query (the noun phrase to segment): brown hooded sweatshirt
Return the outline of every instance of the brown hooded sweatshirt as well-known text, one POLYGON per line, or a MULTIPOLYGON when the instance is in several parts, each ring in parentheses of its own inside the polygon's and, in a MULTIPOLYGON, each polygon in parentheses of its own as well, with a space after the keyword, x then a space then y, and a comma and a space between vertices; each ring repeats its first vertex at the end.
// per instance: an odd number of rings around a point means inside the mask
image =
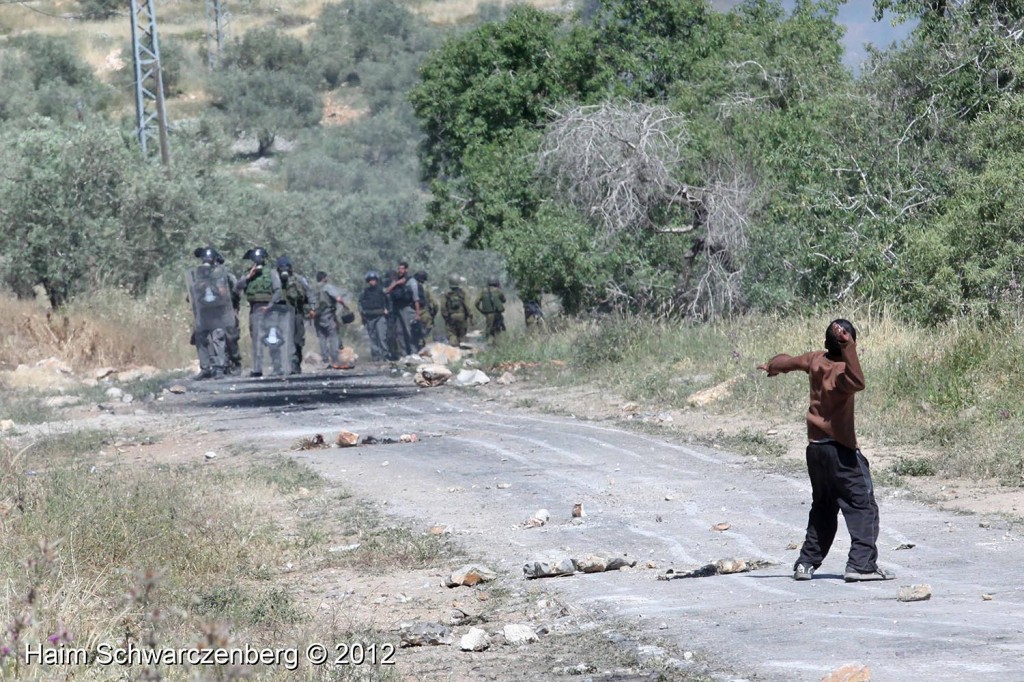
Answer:
POLYGON ((767 363, 768 376, 799 370, 809 373, 810 389, 810 403, 807 415, 808 436, 811 441, 831 439, 851 449, 857 449, 854 412, 855 393, 865 389, 865 382, 856 351, 856 343, 852 341, 842 345, 840 360, 829 359, 824 351, 814 351, 795 357, 783 353, 774 357, 767 363))

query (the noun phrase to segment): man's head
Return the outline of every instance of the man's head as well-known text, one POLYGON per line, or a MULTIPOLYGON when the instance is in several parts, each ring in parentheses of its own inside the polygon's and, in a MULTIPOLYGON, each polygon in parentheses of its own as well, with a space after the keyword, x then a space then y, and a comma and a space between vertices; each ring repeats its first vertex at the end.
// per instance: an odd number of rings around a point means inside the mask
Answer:
POLYGON ((841 352, 840 338, 835 329, 836 325, 847 333, 851 341, 856 341, 856 330, 850 321, 842 318, 838 318, 829 323, 825 336, 825 348, 829 356, 839 356, 841 352))
POLYGON ((500 287, 500 282, 498 278, 496 277, 490 277, 487 282, 488 286, 496 287, 500 287))
POLYGON ((461 280, 460 276, 456 273, 451 273, 448 278, 449 284, 453 288, 461 286, 461 280))
POLYGON ((371 286, 376 285, 379 281, 379 276, 377 272, 373 271, 368 271, 365 275, 365 282, 371 286))
POLYGON ((414 274, 414 278, 420 283, 425 283, 428 279, 428 274, 424 271, 419 271, 414 274))
POLYGON ((321 283, 327 280, 328 276, 326 272, 322 271, 318 271, 316 274, 316 279, 317 283, 321 283))
POLYGON ((276 266, 279 272, 284 273, 291 274, 293 268, 292 263, 289 257, 285 256, 279 256, 276 262, 276 266))
POLYGON ((402 278, 407 276, 409 267, 408 263, 404 261, 400 261, 398 264, 398 271, 397 269, 398 278, 402 278))

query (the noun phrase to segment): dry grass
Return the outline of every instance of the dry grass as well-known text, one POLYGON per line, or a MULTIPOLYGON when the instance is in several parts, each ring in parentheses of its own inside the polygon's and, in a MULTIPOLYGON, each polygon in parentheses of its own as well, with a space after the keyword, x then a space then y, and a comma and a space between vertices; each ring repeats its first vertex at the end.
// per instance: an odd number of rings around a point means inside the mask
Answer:
POLYGON ((121 368, 137 365, 150 365, 163 369, 179 368, 191 364, 195 351, 189 344, 191 329, 191 314, 183 292, 168 285, 136 300, 123 291, 111 289, 78 299, 61 311, 51 311, 38 301, 22 301, 9 296, 0 296, 0 319, 5 320, 6 331, 0 342, 0 367, 12 369, 19 364, 31 364, 49 357, 58 357, 77 371, 106 366, 121 368))
MULTIPOLYGON (((482 3, 478 0, 421 0, 421 2, 413 4, 415 10, 433 24, 443 26, 457 25, 465 22, 477 14, 482 3)), ((504 8, 517 4, 527 4, 540 9, 549 10, 565 9, 567 3, 563 0, 529 0, 524 3, 517 0, 494 0, 490 3, 504 8)))
MULTIPOLYGON (((934 453, 934 470, 943 475, 999 479, 1010 485, 1024 485, 1024 459, 1017 444, 1024 436, 1021 405, 1024 401, 1024 373, 1017 369, 1024 347, 1024 324, 1014 319, 996 324, 965 319, 934 329, 905 323, 884 307, 863 306, 843 312, 859 329, 859 348, 869 387, 858 399, 858 432, 866 446, 934 453)), ((529 335, 510 326, 510 333, 484 356, 486 363, 533 362, 547 368, 545 378, 562 384, 594 384, 642 404, 645 410, 688 409, 687 401, 695 392, 738 377, 728 396, 701 409, 724 416, 748 418, 752 423, 800 425, 807 407, 807 378, 787 376, 770 379, 754 368, 778 352, 797 354, 823 347, 824 330, 835 312, 828 311, 797 318, 750 316, 708 325, 610 318, 577 322, 549 319, 549 334, 529 335), (559 370, 551 361, 563 362, 569 369, 559 370)))
MULTIPOLYGON (((28 443, 0 442, 0 586, 5 598, 0 604, 0 651, 7 646, 11 654, 0 653, 0 679, 47 680, 69 673, 71 669, 25 664, 22 654, 26 643, 94 648, 99 644, 132 642, 136 647, 302 647, 312 642, 352 642, 352 633, 338 630, 338 624, 316 620, 297 591, 292 564, 314 570, 332 542, 333 521, 357 503, 324 487, 319 475, 289 460, 269 459, 250 470, 199 465, 122 467, 94 454, 110 434, 82 431, 28 443), (313 535, 299 521, 313 510, 321 518, 320 533, 313 535)), ((306 668, 293 672, 280 668, 209 670, 215 679, 237 679, 242 672, 261 680, 394 679, 395 670, 381 667, 355 671, 306 668)), ((92 679, 123 679, 124 670, 95 666, 73 670, 92 679)), ((196 679, 187 667, 164 667, 159 680, 196 679)), ((390 562, 406 561, 402 544, 379 545, 381 556, 394 555, 390 562)), ((359 632, 360 642, 384 641, 381 632, 359 632)), ((133 667, 132 678, 148 679, 149 672, 133 667)))

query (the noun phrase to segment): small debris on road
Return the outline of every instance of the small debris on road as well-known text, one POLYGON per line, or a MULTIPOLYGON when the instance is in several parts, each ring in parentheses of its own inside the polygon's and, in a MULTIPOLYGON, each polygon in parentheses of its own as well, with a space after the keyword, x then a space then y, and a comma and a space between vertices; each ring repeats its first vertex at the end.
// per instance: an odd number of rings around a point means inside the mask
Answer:
POLYGON ((401 434, 399 438, 399 442, 404 443, 413 443, 418 442, 418 438, 416 434, 401 434))
POLYGON ((454 642, 450 628, 440 623, 421 621, 403 623, 400 626, 400 647, 406 648, 408 647, 450 645, 454 642))
POLYGON ((455 378, 455 383, 461 386, 467 387, 484 385, 490 383, 490 379, 485 373, 478 369, 462 369, 455 378))
POLYGON ((634 567, 637 562, 635 559, 628 559, 623 555, 614 555, 592 554, 581 558, 573 559, 573 562, 579 572, 586 573, 591 573, 620 570, 625 567, 634 567))
POLYGON ((302 451, 329 447, 325 440, 323 435, 318 433, 311 438, 305 438, 300 440, 297 444, 297 449, 302 451))
POLYGON ((677 573, 672 569, 668 569, 665 574, 658 576, 658 580, 669 580, 689 578, 698 578, 749 572, 763 568, 777 565, 775 561, 747 559, 722 559, 713 563, 709 563, 685 573, 677 573))
POLYGON ((213 451, 207 451, 204 455, 204 457, 207 461, 212 460, 217 458, 217 453, 213 451))
POLYGON ((459 586, 474 586, 481 583, 493 581, 497 578, 497 574, 491 568, 478 564, 468 564, 453 572, 445 581, 445 586, 451 588, 459 586))
POLYGON ((925 601, 930 599, 932 595, 931 586, 924 584, 918 584, 920 585, 900 586, 897 598, 899 602, 908 602, 925 601))
POLYGON ((913 549, 917 545, 914 543, 901 543, 901 544, 893 548, 893 551, 896 551, 913 549))
POLYGON ((426 364, 418 366, 414 379, 415 383, 422 387, 434 387, 442 385, 448 382, 452 377, 452 372, 445 366, 438 364, 426 364))
POLYGON ((639 404, 635 402, 628 402, 621 406, 622 412, 629 414, 634 414, 638 412, 642 408, 639 404))
POLYGON ((487 632, 479 628, 471 627, 468 633, 462 636, 460 643, 460 648, 464 651, 482 651, 488 648, 490 644, 490 637, 487 632))
POLYGON ((511 372, 505 371, 495 382, 500 385, 509 385, 515 383, 517 380, 515 376, 511 372))
POLYGON ((531 517, 524 521, 522 525, 527 528, 539 527, 545 525, 550 518, 549 510, 543 509, 538 509, 531 517))
POLYGON ((184 386, 176 384, 177 385, 173 385, 167 389, 169 393, 176 394, 183 394, 187 392, 187 390, 184 386))
POLYGON ((574 504, 571 516, 574 518, 581 518, 587 515, 583 507, 583 504, 578 502, 574 504))
POLYGON ((511 484, 506 482, 501 482, 503 483, 498 483, 496 486, 497 489, 509 489, 511 486, 511 484))
POLYGON ((341 430, 336 437, 336 444, 340 447, 352 447, 358 444, 359 440, 359 435, 347 430, 341 430))
POLYGON ((449 535, 453 532, 451 526, 437 525, 433 525, 429 530, 429 534, 439 536, 445 535, 449 535))
POLYGON ((821 679, 821 682, 871 682, 871 673, 869 668, 860 664, 847 664, 833 671, 821 679))
POLYGON ((786 546, 785 550, 795 550, 800 548, 800 545, 796 542, 791 542, 786 546))
POLYGON ((574 574, 576 569, 572 559, 568 558, 536 561, 531 561, 524 564, 523 569, 526 578, 531 579, 550 577, 568 576, 574 574))
POLYGON ((515 646, 526 644, 532 642, 539 641, 539 637, 531 626, 523 624, 506 624, 502 630, 502 634, 508 644, 515 646))
POLYGON ((993 599, 993 595, 985 593, 981 595, 982 600, 986 601, 990 601, 993 599))
POLYGON ((723 522, 713 525, 711 528, 712 531, 723 532, 728 530, 731 528, 731 524, 727 522, 723 522))
POLYGON ((419 352, 420 356, 428 358, 430 362, 436 365, 449 365, 458 362, 462 357, 462 353, 460 349, 443 343, 431 343, 419 352))

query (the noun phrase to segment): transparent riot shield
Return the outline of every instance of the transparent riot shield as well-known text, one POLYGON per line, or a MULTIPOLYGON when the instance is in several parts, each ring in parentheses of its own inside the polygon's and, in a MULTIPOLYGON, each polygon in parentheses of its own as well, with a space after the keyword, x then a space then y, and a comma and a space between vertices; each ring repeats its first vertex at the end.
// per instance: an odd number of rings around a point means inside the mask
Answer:
POLYGON ((187 272, 186 281, 195 319, 195 330, 201 332, 232 328, 236 324, 231 294, 231 286, 228 272, 223 266, 202 266, 187 272))
POLYGON ((294 351, 294 309, 288 304, 277 304, 275 305, 254 306, 250 312, 254 361, 254 368, 259 368, 263 373, 284 374, 291 373, 291 357, 294 351), (259 358, 255 357, 258 352, 259 358))

